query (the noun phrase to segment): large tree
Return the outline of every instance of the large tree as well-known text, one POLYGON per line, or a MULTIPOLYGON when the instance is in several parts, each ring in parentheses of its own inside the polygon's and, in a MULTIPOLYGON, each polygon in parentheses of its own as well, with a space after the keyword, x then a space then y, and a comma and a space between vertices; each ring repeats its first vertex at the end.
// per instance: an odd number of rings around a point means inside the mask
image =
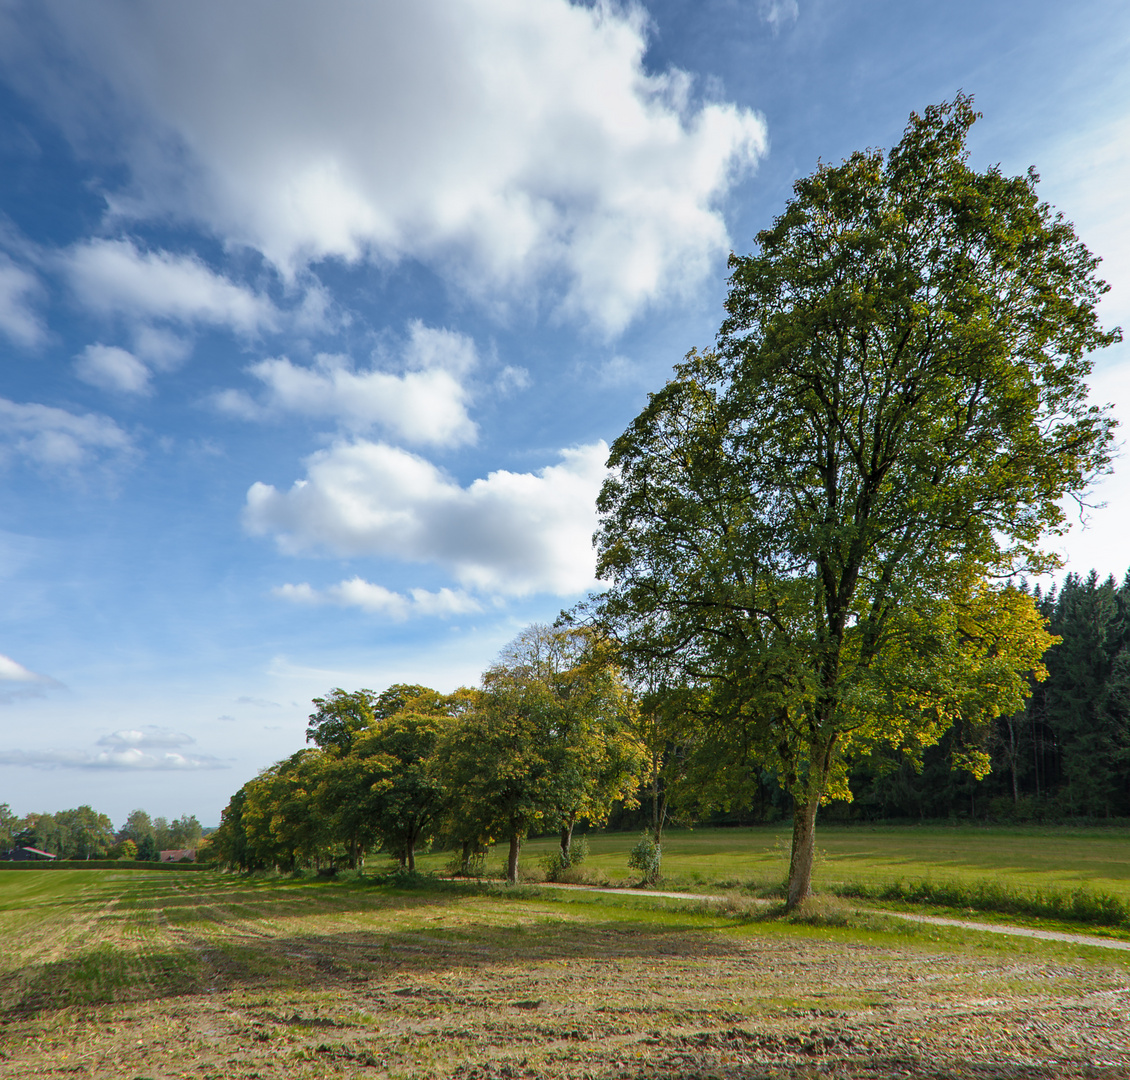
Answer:
MULTIPOLYGON (((678 664, 686 685, 709 689, 712 712, 735 748, 753 746, 792 792, 795 808, 788 902, 795 906, 810 890, 816 808, 827 799, 847 797, 845 759, 883 743, 916 751, 938 740, 957 717, 976 725, 1017 707, 1050 639, 1029 595, 1009 585, 1015 575, 1056 565, 1040 547, 1042 535, 1063 529, 1065 496, 1081 499, 1093 477, 1108 467, 1114 421, 1085 401, 1090 352, 1119 339, 1098 325, 1095 308, 1105 286, 1070 224, 1037 198, 1037 174, 1015 177, 970 168, 964 141, 976 117, 968 97, 911 115, 902 140, 888 153, 868 150, 798 181, 783 214, 759 236, 755 254, 732 258, 727 311, 715 351, 692 353, 612 448, 610 476, 600 496, 599 573, 613 584, 596 609, 628 649, 678 664)), ((986 759, 973 748, 964 763, 981 771, 986 759)))

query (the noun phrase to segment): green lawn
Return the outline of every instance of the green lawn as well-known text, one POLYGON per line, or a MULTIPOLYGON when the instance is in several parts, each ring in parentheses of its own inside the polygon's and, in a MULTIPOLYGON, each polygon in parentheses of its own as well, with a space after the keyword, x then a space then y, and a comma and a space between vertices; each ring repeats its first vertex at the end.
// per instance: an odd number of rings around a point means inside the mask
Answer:
MULTIPOLYGON (((871 885, 926 880, 965 883, 991 881, 1015 888, 1072 890, 1081 886, 1130 901, 1130 829, 1007 828, 832 825, 817 828, 819 854, 814 880, 817 889, 852 883, 871 885)), ((785 880, 791 834, 786 826, 668 831, 664 842, 663 867, 665 887, 703 892, 734 887, 769 888, 785 880)), ((639 835, 634 833, 591 833, 587 872, 615 884, 632 884, 633 877, 627 866, 627 854, 639 835)), ((528 840, 521 853, 526 870, 536 872, 539 857, 555 849, 555 838, 528 840)), ((419 860, 421 869, 441 871, 450 855, 430 852, 419 860)), ((488 859, 488 872, 500 873, 506 851, 499 845, 488 859)))

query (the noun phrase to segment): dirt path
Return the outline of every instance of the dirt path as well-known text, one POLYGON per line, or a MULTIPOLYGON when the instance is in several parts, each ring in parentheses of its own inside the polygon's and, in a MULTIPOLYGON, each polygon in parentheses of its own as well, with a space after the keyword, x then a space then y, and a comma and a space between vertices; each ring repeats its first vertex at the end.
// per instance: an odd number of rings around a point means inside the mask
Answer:
MULTIPOLYGON (((874 908, 860 908, 894 918, 925 924, 952 927, 1018 937, 1023 937, 1130 952, 1130 941, 1114 939, 1093 935, 1070 933, 1004 924, 987 923, 937 916, 931 916, 874 908)), ((731 898, 716 895, 609 887, 599 887, 545 882, 541 887, 602 893, 711 902, 721 902, 731 898)), ((767 905, 770 901, 752 900, 767 905)))

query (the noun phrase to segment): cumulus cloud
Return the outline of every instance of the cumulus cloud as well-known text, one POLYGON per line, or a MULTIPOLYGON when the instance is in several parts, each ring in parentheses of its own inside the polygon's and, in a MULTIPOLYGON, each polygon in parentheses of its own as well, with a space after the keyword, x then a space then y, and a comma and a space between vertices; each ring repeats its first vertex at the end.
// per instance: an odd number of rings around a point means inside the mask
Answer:
POLYGON ((0 462, 6 457, 19 456, 46 467, 74 467, 87 464, 108 453, 124 453, 132 447, 126 433, 110 418, 95 414, 78 415, 59 408, 37 404, 20 404, 0 397, 0 462))
POLYGON ((195 256, 177 255, 163 251, 141 251, 130 241, 98 239, 76 245, 64 257, 64 268, 76 296, 89 309, 102 315, 120 315, 139 320, 165 319, 187 324, 199 323, 226 327, 246 335, 276 326, 277 312, 270 300, 214 272, 195 256))
MULTIPOLYGON (((10 78, 54 114, 78 144, 115 145, 131 179, 109 198, 119 218, 192 218, 227 243, 253 247, 287 275, 320 259, 422 260, 471 293, 530 301, 532 281, 551 286, 558 310, 615 334, 645 306, 694 289, 730 247, 722 207, 736 179, 751 170, 767 146, 762 117, 728 102, 696 99, 691 76, 677 69, 647 71, 648 17, 641 6, 559 0, 378 0, 348 0, 329 9, 310 0, 199 1, 191 4, 12 0, 0 16, 0 54, 10 78)), ((777 0, 770 10, 787 12, 790 0, 777 0)))
POLYGON ((321 590, 315 589, 306 583, 282 585, 273 590, 275 595, 292 602, 307 604, 333 604, 346 607, 356 607, 368 613, 382 615, 400 621, 415 615, 447 617, 454 615, 481 612, 482 606, 478 600, 461 590, 442 588, 434 592, 418 588, 402 594, 356 577, 321 590))
POLYGON ((18 266, 7 256, 0 252, 0 330, 19 345, 30 346, 38 344, 44 336, 43 324, 32 308, 32 301, 41 290, 38 281, 32 274, 18 266))
POLYGON ((473 340, 451 330, 430 328, 413 321, 402 357, 402 373, 394 373, 375 369, 355 371, 347 357, 322 354, 313 366, 296 365, 285 357, 266 359, 251 366, 246 370, 266 387, 260 399, 236 390, 226 390, 215 396, 215 404, 224 412, 250 419, 285 413, 330 418, 355 431, 377 426, 408 443, 452 446, 473 442, 478 430, 466 411, 469 393, 462 377, 476 367, 478 360, 473 340))
POLYGON ((339 443, 306 458, 306 476, 285 492, 259 482, 249 489, 244 514, 245 525, 253 534, 274 534, 284 551, 295 552, 322 547, 347 556, 371 555, 438 564, 452 573, 463 588, 506 596, 539 592, 570 596, 595 584, 591 539, 596 523, 595 500, 606 471, 607 446, 602 442, 561 452, 561 462, 527 474, 498 470, 464 488, 425 459, 389 445, 360 439, 339 443))
POLYGON ((125 729, 106 735, 91 749, 0 750, 0 764, 29 766, 43 768, 63 767, 127 771, 144 770, 175 771, 225 768, 229 767, 212 755, 188 752, 177 748, 191 745, 196 741, 187 735, 156 726, 149 726, 143 729, 125 729))
POLYGON ((98 343, 88 345, 75 361, 75 371, 79 378, 88 383, 103 389, 129 394, 144 395, 151 392, 149 368, 133 354, 121 348, 98 343))

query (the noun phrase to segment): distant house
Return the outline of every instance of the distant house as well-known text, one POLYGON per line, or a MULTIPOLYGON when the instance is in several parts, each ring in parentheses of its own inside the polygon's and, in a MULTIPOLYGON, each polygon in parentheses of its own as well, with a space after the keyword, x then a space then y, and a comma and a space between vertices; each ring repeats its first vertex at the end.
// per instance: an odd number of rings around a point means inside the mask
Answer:
POLYGON ((17 847, 1 855, 0 858, 7 861, 52 860, 56 859, 57 855, 38 849, 31 847, 17 847))
POLYGON ((160 862, 168 862, 195 861, 196 849, 171 849, 160 851, 160 862))

